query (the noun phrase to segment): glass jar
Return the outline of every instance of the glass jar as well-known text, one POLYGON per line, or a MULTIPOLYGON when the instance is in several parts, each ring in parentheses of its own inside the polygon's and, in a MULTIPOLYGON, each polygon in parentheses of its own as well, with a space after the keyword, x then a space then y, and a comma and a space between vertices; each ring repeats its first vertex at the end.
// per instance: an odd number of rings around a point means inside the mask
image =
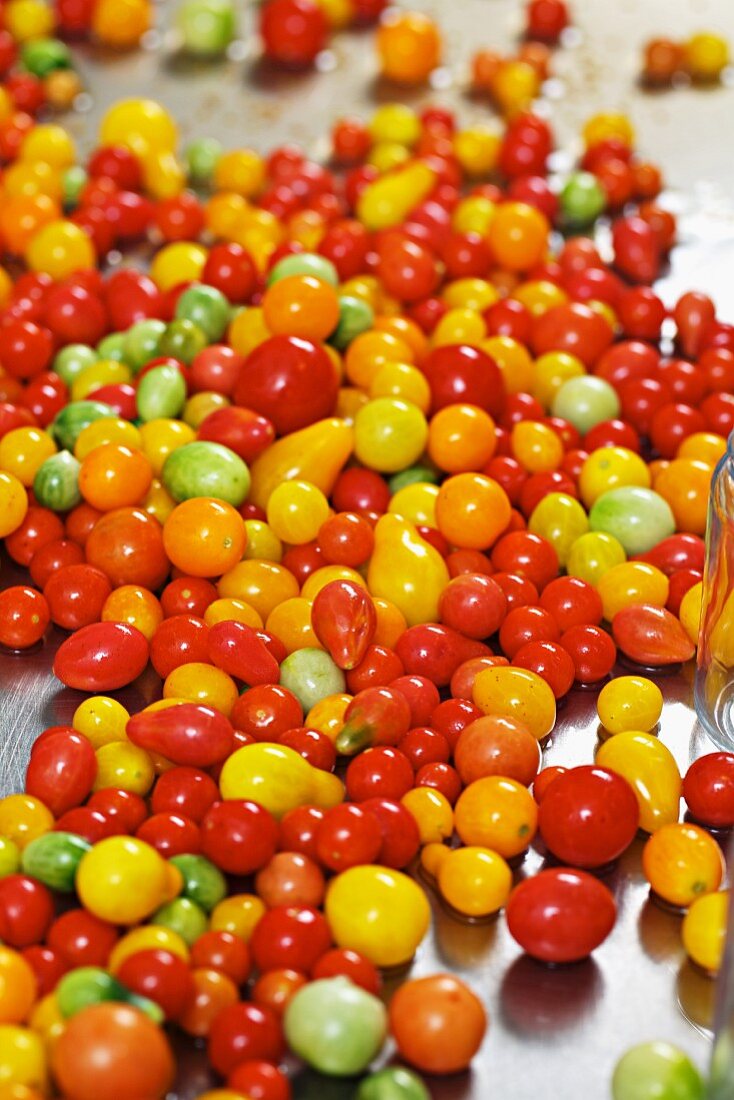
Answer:
POLYGON ((726 750, 734 749, 734 433, 731 435, 726 453, 719 462, 712 477, 709 502, 703 592, 695 687, 695 705, 699 720, 716 744, 726 750))
MULTIPOLYGON (((730 1100, 734 1095, 734 891, 730 896, 728 928, 725 953, 717 984, 717 1002, 715 1026, 715 1037, 711 1061, 708 1100, 730 1100)), ((729 867, 734 859, 734 845, 729 850, 729 867)))

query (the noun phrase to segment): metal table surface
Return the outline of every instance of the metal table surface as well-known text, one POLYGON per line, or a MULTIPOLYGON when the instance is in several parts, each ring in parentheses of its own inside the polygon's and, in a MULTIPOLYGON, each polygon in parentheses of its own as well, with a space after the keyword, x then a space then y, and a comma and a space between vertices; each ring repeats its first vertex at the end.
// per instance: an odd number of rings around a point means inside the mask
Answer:
MULTIPOLYGON (((449 915, 429 889, 435 920, 411 970, 415 976, 448 969, 462 976, 486 1003, 490 1029, 470 1074, 428 1083, 435 1100, 533 1100, 545 1090, 561 1100, 606 1100, 613 1063, 628 1046, 646 1039, 665 1038, 682 1046, 702 1068, 708 1060, 715 985, 687 961, 680 940, 680 917, 651 902, 640 864, 640 838, 603 880, 614 890, 620 913, 613 934, 591 959, 573 966, 550 968, 527 959, 507 933, 503 918, 481 923, 462 922, 449 915)), ((378 81, 370 31, 339 33, 321 59, 319 72, 298 75, 273 72, 260 62, 250 33, 252 10, 245 12, 244 39, 225 62, 191 62, 179 56, 170 26, 174 4, 161 4, 161 30, 150 35, 146 50, 119 57, 80 48, 79 65, 91 95, 79 113, 64 120, 85 150, 92 147, 100 115, 111 102, 126 95, 149 95, 162 101, 179 119, 182 140, 207 134, 229 145, 250 145, 264 151, 279 141, 296 140, 315 156, 327 155, 326 134, 336 113, 368 113, 375 103, 401 97, 416 104, 435 100, 454 106, 463 122, 492 121, 491 109, 467 94, 469 58, 480 45, 510 52, 521 24, 521 0, 417 0, 414 6, 437 16, 446 36, 445 68, 436 75, 435 88, 405 93, 378 81)), ((637 83, 642 42, 654 35, 684 36, 705 26, 734 37, 734 6, 730 0, 578 0, 573 6, 577 22, 567 46, 556 54, 545 104, 566 154, 577 154, 579 125, 597 109, 625 109, 632 115, 641 152, 662 165, 671 188, 667 199, 680 215, 680 241, 660 290, 668 300, 692 285, 714 295, 726 320, 734 318, 734 283, 722 275, 734 260, 730 143, 725 140, 734 106, 732 86, 645 93, 637 83)), ((50 672, 52 656, 63 635, 53 630, 42 647, 24 656, 0 653, 0 794, 19 789, 31 743, 45 726, 69 721, 82 696, 57 684, 50 672)), ((712 749, 692 712, 692 666, 659 677, 666 701, 659 734, 684 770, 694 757, 712 749)), ((574 690, 560 708, 558 725, 545 749, 545 763, 573 764, 592 761, 598 734, 594 691, 574 690)), ((189 1100, 210 1084, 201 1051, 184 1044, 175 1098, 189 1100)), ((349 1100, 354 1084, 300 1075, 295 1095, 322 1100, 349 1100)), ((161 685, 150 669, 132 686, 116 695, 132 710, 155 698, 161 685)), ((535 845, 515 872, 519 876, 536 871, 545 858, 535 845)), ((17 583, 21 575, 5 559, 0 570, 1 584, 17 583)))

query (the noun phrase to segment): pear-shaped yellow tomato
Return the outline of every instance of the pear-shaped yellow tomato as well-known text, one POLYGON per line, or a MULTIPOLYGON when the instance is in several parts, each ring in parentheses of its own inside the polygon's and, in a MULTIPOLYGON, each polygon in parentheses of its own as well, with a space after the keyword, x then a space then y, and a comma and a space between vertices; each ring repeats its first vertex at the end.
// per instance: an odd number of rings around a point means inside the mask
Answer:
POLYGON ((682 780, 675 760, 669 749, 657 738, 641 732, 627 731, 615 735, 602 745, 596 755, 596 763, 622 776, 632 787, 637 798, 640 811, 639 827, 650 834, 662 826, 678 822, 682 780))
POLYGON ((227 759, 220 775, 220 791, 223 799, 239 799, 255 801, 279 819, 288 811, 304 804, 314 804, 323 808, 329 808, 344 800, 344 787, 338 777, 315 768, 293 749, 273 743, 261 742, 241 747, 227 759))
POLYGON ((328 496, 331 492, 344 464, 351 453, 354 443, 353 428, 343 419, 332 417, 315 423, 282 437, 264 451, 253 463, 250 469, 252 479, 249 500, 264 509, 273 490, 285 480, 301 479, 310 482, 328 496))
POLYGON ((380 518, 374 530, 375 545, 368 572, 368 587, 372 595, 389 601, 401 611, 409 625, 438 621, 438 601, 450 578, 444 560, 434 548, 421 538, 413 524, 397 515, 387 514, 380 518))
POLYGON ((325 912, 333 937, 338 946, 358 951, 379 967, 400 966, 412 958, 428 929, 430 920, 430 907, 423 891, 414 881, 401 872, 377 865, 363 865, 351 868, 333 879, 327 892, 325 912))

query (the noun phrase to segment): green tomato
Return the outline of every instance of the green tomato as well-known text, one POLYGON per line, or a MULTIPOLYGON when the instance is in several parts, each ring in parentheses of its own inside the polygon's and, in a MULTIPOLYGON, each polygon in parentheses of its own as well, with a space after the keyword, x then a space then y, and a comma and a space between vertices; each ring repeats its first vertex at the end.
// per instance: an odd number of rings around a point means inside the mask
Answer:
POLYGON ((372 327, 374 322, 374 311, 368 303, 356 297, 346 295, 339 298, 339 304, 340 314, 338 323, 336 328, 329 338, 329 343, 339 350, 344 350, 358 336, 372 327))
POLYGON ((151 923, 163 926, 179 934, 190 948, 197 939, 208 930, 208 919, 202 908, 189 898, 185 897, 178 897, 156 911, 151 919, 151 923))
POLYGON ((200 496, 213 497, 239 507, 247 496, 250 486, 250 474, 247 466, 239 456, 223 445, 207 441, 195 441, 175 449, 166 460, 161 474, 165 488, 177 502, 200 496))
POLYGON ((591 172, 579 171, 571 175, 559 195, 562 215, 567 224, 578 227, 589 226, 606 208, 606 193, 596 177, 591 172))
POLYGON ((216 288, 206 285, 193 285, 185 290, 178 300, 175 313, 177 319, 191 322, 199 327, 205 334, 209 342, 216 342, 222 338, 229 323, 231 310, 227 298, 216 288))
POLYGON ((106 1001, 126 1001, 127 992, 124 986, 108 972, 98 967, 82 967, 70 971, 61 978, 55 991, 60 1013, 67 1019, 85 1008, 106 1001))
POLYGON ((618 1062, 615 1068, 612 1081, 612 1100, 704 1100, 705 1092, 704 1083, 699 1072, 683 1051, 666 1042, 655 1041, 641 1044, 630 1049, 618 1062))
POLYGON ((12 840, 4 836, 0 836, 0 879, 18 872, 21 866, 21 854, 20 850, 12 840))
POLYGON ((576 427, 583 436, 599 423, 618 417, 621 407, 616 390, 606 380, 590 375, 582 375, 565 381, 559 388, 552 403, 552 412, 554 416, 564 419, 576 427))
POLYGON ((191 854, 183 854, 171 858, 169 862, 177 867, 184 879, 182 895, 191 900, 207 913, 227 895, 227 884, 225 878, 216 866, 203 856, 191 854))
POLYGON ((88 177, 87 173, 84 168, 79 165, 73 165, 66 169, 62 175, 62 183, 63 203, 66 209, 74 208, 78 205, 81 193, 87 183, 88 177))
POLYGON ((42 79, 55 70, 62 69, 69 69, 72 65, 72 57, 69 49, 61 40, 45 37, 43 38, 34 38, 24 43, 21 50, 21 60, 23 67, 35 76, 42 79))
POLYGON ((201 138, 193 141, 184 149, 184 157, 190 182, 196 184, 208 184, 213 174, 218 160, 222 154, 223 148, 220 142, 212 138, 201 138))
POLYGON ((76 873, 79 863, 91 846, 86 840, 74 834, 61 831, 53 831, 42 835, 31 841, 23 851, 22 860, 23 872, 53 890, 66 893, 73 891, 76 873))
POLYGON ((339 278, 338 273, 333 263, 325 257, 315 253, 302 252, 284 257, 276 263, 268 275, 267 284, 271 285, 281 279, 296 275, 311 275, 335 287, 339 286, 339 278))
POLYGON ((354 1100, 430 1100, 430 1095, 422 1080, 414 1073, 401 1067, 386 1067, 363 1080, 357 1090, 354 1100))
POLYGON ((400 490, 410 485, 422 483, 438 484, 440 478, 437 472, 431 467, 423 465, 415 465, 401 471, 390 478, 388 484, 391 495, 395 495, 400 490))
POLYGON ((206 334, 199 325, 188 319, 176 319, 166 326, 166 330, 160 340, 158 351, 159 356, 169 356, 189 365, 200 351, 207 346, 206 334))
POLYGON ((234 39, 236 32, 236 20, 235 13, 231 0, 186 0, 177 13, 177 22, 183 38, 184 50, 191 54, 214 57, 223 54, 234 39))
POLYGON ((387 1011, 380 1000, 344 977, 313 981, 301 988, 289 1002, 284 1018, 285 1035, 292 1050, 316 1070, 329 1076, 353 1076, 363 1072, 381 1050, 387 1034, 387 1011))
POLYGON ((325 650, 307 647, 290 653, 281 666, 280 684, 296 694, 306 714, 319 700, 333 694, 342 693, 347 689, 344 674, 325 650))
POLYGON ((109 359, 120 362, 126 362, 124 348, 125 350, 126 333, 122 332, 118 332, 110 334, 102 339, 97 346, 98 359, 109 359))
POLYGON ((82 430, 97 420, 116 416, 115 412, 110 406, 100 402, 88 400, 73 401, 60 410, 48 429, 60 448, 72 451, 82 430))
POLYGON ((158 356, 158 350, 161 339, 166 330, 166 323, 160 320, 151 318, 137 322, 130 327, 124 335, 123 352, 125 361, 132 369, 136 373, 149 362, 158 356))
POLYGON ((55 356, 52 369, 62 380, 69 387, 76 377, 85 369, 97 363, 100 357, 95 350, 85 344, 70 344, 58 352, 55 356))
POLYGON ((675 533, 675 520, 669 505, 658 493, 646 488, 634 486, 625 486, 605 492, 595 502, 589 514, 590 531, 601 531, 613 536, 622 546, 628 556, 646 553, 654 547, 663 539, 675 533))
POLYGON ((180 369, 171 365, 160 365, 149 370, 140 380, 137 390, 136 399, 138 414, 142 421, 146 422, 159 418, 176 418, 183 408, 186 398, 186 383, 180 369))
POLYGON ((78 483, 81 464, 68 450, 62 450, 46 459, 36 472, 33 483, 33 492, 39 504, 57 512, 65 512, 79 504, 82 499, 78 483))

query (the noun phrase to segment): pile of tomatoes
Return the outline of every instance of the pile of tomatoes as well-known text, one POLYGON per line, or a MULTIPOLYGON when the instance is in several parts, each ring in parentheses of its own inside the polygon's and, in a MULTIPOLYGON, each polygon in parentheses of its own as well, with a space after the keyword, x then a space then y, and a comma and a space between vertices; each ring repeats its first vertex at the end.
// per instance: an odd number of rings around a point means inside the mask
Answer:
MULTIPOLYGON (((0 591, 0 645, 18 653, 43 645, 51 626, 64 633, 52 666, 59 682, 81 694, 70 724, 45 729, 34 742, 23 791, 0 799, 0 1093, 9 1100, 39 1100, 57 1089, 69 1100, 162 1100, 174 1080, 173 1032, 205 1041, 217 1100, 289 1100, 289 1051, 325 1075, 362 1076, 392 1041, 402 1062, 363 1078, 358 1100, 426 1100, 422 1074, 450 1074, 467 1068, 488 1026, 481 1000, 451 974, 405 980, 384 1006, 382 973, 409 966, 430 925, 430 905, 413 871, 462 919, 503 918, 522 951, 554 965, 584 959, 613 932, 617 906, 602 874, 644 832, 642 870, 656 898, 684 913, 681 938, 692 960, 711 975, 720 968, 728 898, 717 831, 734 827, 734 754, 710 753, 682 774, 658 733, 663 695, 644 670, 689 662, 698 643, 709 483, 734 425, 734 333, 705 295, 690 291, 669 312, 650 285, 675 238, 675 221, 657 202, 661 173, 636 156, 627 118, 600 114, 584 128, 585 153, 559 195, 549 185, 550 125, 528 110, 512 73, 503 86, 506 130, 460 129, 450 111, 391 104, 335 124, 328 168, 289 144, 265 156, 200 140, 179 154, 176 123, 157 102, 133 99, 113 105, 102 120, 98 148, 82 167, 70 136, 57 124, 0 123, 3 176, 0 240, 23 274, 0 271, 0 532, 7 556, 29 577, 0 591), (603 736, 594 760, 576 768, 542 767, 559 704, 576 684, 595 687, 603 736), (153 667, 161 698, 131 714, 115 695, 153 667), (145 240, 152 246, 149 269, 101 268, 109 250, 145 240), (611 213, 614 262, 605 263, 591 237, 556 234, 589 226, 611 213), (554 857, 549 868, 521 881, 517 871, 531 843, 554 857)), ((385 19, 377 37, 385 75, 404 83, 425 78, 441 55, 434 28, 414 13, 385 19)), ((614 1100, 640 1099, 640 1081, 676 1080, 696 1100, 701 1080, 688 1060, 661 1044, 626 1056, 615 1075, 614 1100)), ((262 10, 267 49, 276 56, 299 27, 309 50, 312 0, 271 0, 262 10)), ((528 34, 554 44, 569 19, 561 0, 534 0, 528 34)), ((12 34, 40 19, 34 0, 11 0, 4 13, 12 34)), ((99 5, 58 4, 60 23, 93 14, 99 5)), ((538 45, 509 65, 540 65, 538 45)), ((372 19, 382 5, 362 3, 359 16, 372 19)))

